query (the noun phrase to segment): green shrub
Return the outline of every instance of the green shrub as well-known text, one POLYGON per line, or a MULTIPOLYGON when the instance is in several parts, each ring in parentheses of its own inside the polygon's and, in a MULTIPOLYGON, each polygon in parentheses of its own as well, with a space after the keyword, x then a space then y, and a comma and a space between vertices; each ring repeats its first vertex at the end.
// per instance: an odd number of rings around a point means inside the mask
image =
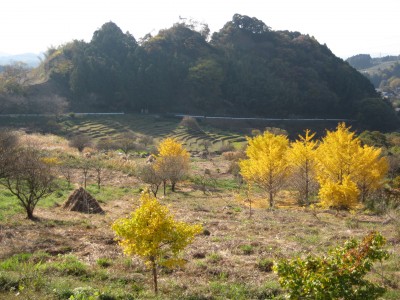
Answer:
POLYGON ((281 286, 289 290, 289 299, 376 299, 385 292, 385 288, 368 281, 364 277, 371 269, 374 261, 380 261, 389 257, 388 252, 382 249, 385 243, 384 237, 376 232, 371 232, 360 242, 353 240, 347 241, 343 247, 338 247, 329 251, 327 255, 320 257, 309 256, 304 259, 299 258, 288 260, 285 259, 278 262, 273 268, 278 275, 281 286))
POLYGON ((274 264, 272 260, 267 258, 263 258, 259 260, 256 266, 257 266, 258 269, 263 272, 271 272, 274 264))
POLYGON ((110 259, 106 258, 99 258, 96 262, 98 266, 105 268, 107 268, 107 267, 111 266, 111 262, 110 259))
POLYGON ((209 254, 207 258, 209 262, 213 263, 217 263, 221 261, 222 260, 222 256, 218 253, 213 253, 209 254))
POLYGON ((19 269, 20 268, 20 264, 26 262, 31 258, 32 254, 28 253, 20 253, 15 255, 14 255, 0 263, 0 269, 11 271, 14 271, 19 269))
POLYGON ((16 278, 9 275, 10 274, 0 272, 0 292, 3 291, 18 290, 19 284, 19 279, 16 278))
POLYGON ((244 255, 251 255, 254 251, 253 246, 247 244, 245 245, 240 246, 240 248, 244 255))
POLYGON ((75 256, 67 255, 58 257, 60 260, 55 262, 49 263, 44 264, 41 268, 43 268, 46 273, 55 273, 59 275, 68 276, 67 275, 80 277, 81 276, 89 276, 89 271, 86 265, 78 260, 75 256))

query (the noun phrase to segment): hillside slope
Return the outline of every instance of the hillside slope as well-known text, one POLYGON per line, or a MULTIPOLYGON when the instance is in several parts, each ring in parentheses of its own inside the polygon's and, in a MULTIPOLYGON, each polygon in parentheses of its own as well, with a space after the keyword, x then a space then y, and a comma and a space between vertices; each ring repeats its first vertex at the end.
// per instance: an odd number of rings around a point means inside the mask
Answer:
POLYGON ((235 14, 232 19, 210 37, 208 27, 204 25, 196 31, 194 24, 178 23, 168 29, 162 30, 155 36, 147 35, 138 42, 131 34, 125 33, 114 23, 108 22, 95 32, 90 42, 74 41, 48 51, 40 68, 54 85, 60 87, 60 94, 68 99, 69 109, 75 111, 91 111, 106 112, 113 111, 136 112, 147 110, 151 113, 178 113, 210 115, 300 118, 337 118, 358 119, 370 129, 391 130, 398 127, 397 118, 392 107, 380 99, 373 86, 367 79, 341 59, 335 56, 326 45, 321 45, 312 37, 297 32, 273 31, 264 23, 256 18, 235 14))

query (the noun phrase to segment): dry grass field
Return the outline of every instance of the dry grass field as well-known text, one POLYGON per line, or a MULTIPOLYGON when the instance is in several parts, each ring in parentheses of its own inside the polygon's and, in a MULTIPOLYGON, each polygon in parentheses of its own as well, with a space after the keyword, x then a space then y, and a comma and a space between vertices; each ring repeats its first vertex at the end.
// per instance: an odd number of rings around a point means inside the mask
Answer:
MULTIPOLYGON (((151 273, 138 257, 125 257, 114 239, 111 225, 116 219, 127 215, 138 206, 139 193, 144 186, 134 175, 135 166, 142 164, 147 159, 135 157, 125 160, 116 154, 110 157, 102 189, 98 190, 93 173, 89 177, 88 191, 98 200, 105 211, 105 215, 90 215, 77 212, 66 211, 61 207, 72 191, 82 183, 81 170, 75 168, 72 178, 72 187, 68 187, 63 177, 59 174, 59 188, 47 199, 41 201, 35 211, 38 221, 27 220, 22 209, 18 207, 17 202, 4 188, 0 187, 0 299, 215 299, 284 299, 285 293, 279 285, 276 274, 271 271, 271 263, 281 258, 303 257, 309 254, 321 254, 351 238, 360 239, 372 230, 380 231, 387 240, 386 248, 390 253, 390 258, 381 264, 377 264, 368 276, 372 281, 381 283, 388 287, 383 299, 400 299, 400 227, 397 220, 391 220, 388 214, 377 214, 361 207, 354 212, 315 209, 300 207, 296 204, 293 191, 285 190, 278 196, 276 208, 269 210, 266 197, 261 191, 255 191, 252 217, 244 200, 243 191, 229 171, 229 162, 220 155, 213 154, 207 158, 192 157, 190 177, 178 183, 176 193, 169 190, 164 198, 159 192, 160 203, 168 206, 177 219, 191 223, 201 223, 205 230, 186 250, 183 256, 187 262, 184 267, 173 270, 161 269, 159 279, 159 296, 153 295, 151 273), (203 174, 205 169, 210 170, 214 185, 204 192, 193 179, 197 175, 203 174)), ((70 148, 64 138, 52 135, 21 134, 21 140, 27 144, 32 144, 56 156, 68 154, 74 156, 81 155, 74 149, 70 148)))

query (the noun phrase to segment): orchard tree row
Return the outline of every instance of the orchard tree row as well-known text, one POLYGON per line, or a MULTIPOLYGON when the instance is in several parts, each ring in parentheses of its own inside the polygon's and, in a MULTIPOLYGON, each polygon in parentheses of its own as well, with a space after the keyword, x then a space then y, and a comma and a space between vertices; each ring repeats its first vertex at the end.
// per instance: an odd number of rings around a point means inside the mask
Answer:
POLYGON ((299 204, 309 205, 311 198, 317 190, 321 205, 325 207, 332 207, 337 209, 352 208, 360 202, 365 203, 369 195, 383 185, 388 169, 388 163, 386 158, 382 156, 381 149, 362 144, 359 138, 342 122, 335 131, 328 131, 325 137, 320 141, 314 140, 314 135, 308 129, 303 136, 299 136, 298 140, 291 143, 285 135, 276 135, 267 131, 260 135, 248 139, 248 146, 246 150, 247 158, 239 162, 241 174, 250 187, 255 184, 268 192, 270 208, 275 205, 275 197, 287 184, 289 180, 293 183, 298 193, 299 204))

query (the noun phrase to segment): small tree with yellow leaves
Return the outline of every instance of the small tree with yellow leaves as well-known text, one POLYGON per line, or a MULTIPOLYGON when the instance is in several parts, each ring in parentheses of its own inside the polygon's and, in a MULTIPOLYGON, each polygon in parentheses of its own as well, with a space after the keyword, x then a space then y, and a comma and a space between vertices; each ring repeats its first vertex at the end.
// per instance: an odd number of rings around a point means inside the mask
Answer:
POLYGON ((364 203, 367 199, 370 193, 382 187, 384 180, 389 169, 389 164, 386 157, 382 157, 381 148, 377 148, 370 146, 364 145, 358 155, 359 162, 360 166, 356 172, 355 177, 358 187, 360 191, 360 200, 364 203))
POLYGON ((362 146, 360 141, 350 129, 344 123, 340 123, 335 131, 328 131, 326 136, 318 148, 317 153, 318 164, 317 173, 317 178, 321 187, 319 194, 321 200, 321 204, 325 206, 340 208, 349 208, 353 207, 358 203, 359 197, 364 201, 367 194, 381 186, 388 169, 386 159, 382 157, 380 149, 368 146, 362 146))
POLYGON ((310 130, 306 130, 304 136, 299 135, 299 139, 292 143, 288 153, 288 160, 292 170, 293 179, 292 183, 299 193, 299 203, 309 205, 310 203, 310 194, 315 188, 315 170, 317 162, 316 159, 316 154, 317 142, 313 140, 315 133, 310 134, 310 130))
POLYGON ((189 169, 189 159, 190 155, 180 142, 173 138, 168 138, 162 141, 161 141, 158 147, 158 154, 157 159, 155 163, 155 169, 163 180, 164 190, 164 196, 166 191, 165 189, 168 179, 171 183, 171 188, 174 193, 175 187, 177 182, 183 178, 187 173, 189 169))
POLYGON ((188 245, 193 242, 195 236, 203 231, 201 225, 192 225, 174 220, 167 207, 160 204, 155 197, 151 196, 149 192, 146 191, 141 194, 141 206, 131 214, 130 218, 122 218, 117 220, 112 226, 119 240, 119 244, 127 255, 139 255, 152 270, 155 294, 158 292, 157 281, 157 266, 161 265, 169 268, 185 263, 179 257, 180 252, 188 245))
POLYGON ((249 183, 254 183, 265 189, 269 196, 269 201, 270 207, 274 207, 274 196, 280 191, 289 175, 289 167, 287 159, 287 153, 289 146, 289 142, 286 136, 282 135, 276 135, 265 130, 264 135, 260 135, 253 138, 248 138, 248 142, 249 144, 246 150, 247 159, 240 161, 240 172, 244 179, 249 183))

